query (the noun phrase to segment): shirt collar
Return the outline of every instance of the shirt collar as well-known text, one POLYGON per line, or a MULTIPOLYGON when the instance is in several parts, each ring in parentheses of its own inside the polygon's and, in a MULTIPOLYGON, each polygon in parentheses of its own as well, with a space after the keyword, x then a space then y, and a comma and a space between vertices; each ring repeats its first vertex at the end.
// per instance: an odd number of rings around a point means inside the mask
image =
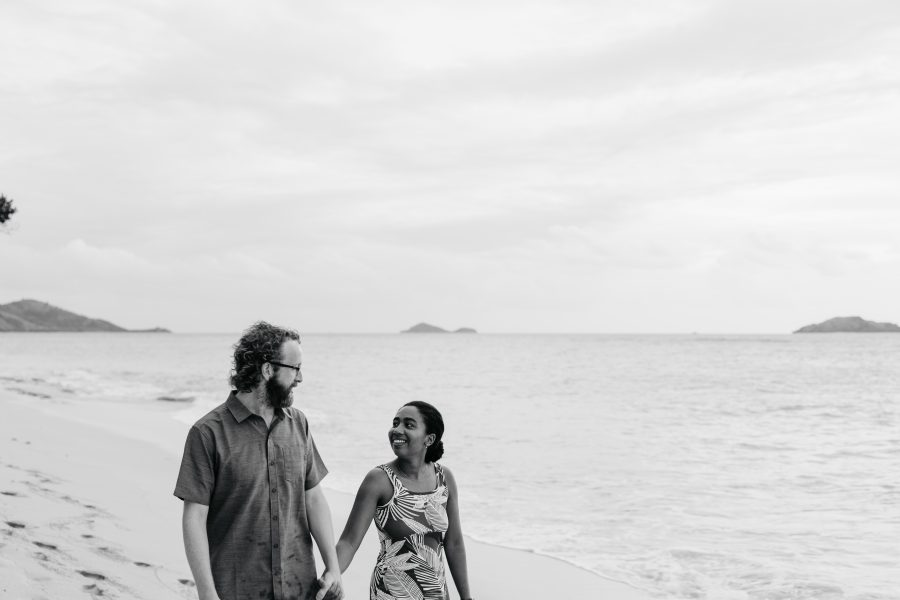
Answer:
POLYGON ((244 404, 237 399, 235 391, 233 389, 226 401, 226 406, 230 411, 238 423, 240 423, 253 414, 244 404))

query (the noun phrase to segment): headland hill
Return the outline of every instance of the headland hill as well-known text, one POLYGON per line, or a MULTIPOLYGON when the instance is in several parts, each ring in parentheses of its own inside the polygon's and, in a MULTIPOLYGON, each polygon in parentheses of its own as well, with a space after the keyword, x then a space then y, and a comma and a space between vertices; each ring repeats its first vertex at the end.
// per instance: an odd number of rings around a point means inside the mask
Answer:
POLYGON ((474 334, 478 332, 475 329, 467 327, 462 327, 455 330, 451 331, 423 322, 421 322, 400 333, 459 333, 474 334))
POLYGON ((795 333, 883 333, 900 332, 900 328, 897 324, 886 322, 877 322, 865 320, 858 316, 853 316, 849 317, 836 317, 817 324, 808 325, 793 332, 795 333))
POLYGON ((167 329, 159 327, 135 330, 124 328, 105 320, 92 318, 77 314, 38 300, 25 299, 0 306, 0 332, 118 332, 141 333, 172 333, 167 329))

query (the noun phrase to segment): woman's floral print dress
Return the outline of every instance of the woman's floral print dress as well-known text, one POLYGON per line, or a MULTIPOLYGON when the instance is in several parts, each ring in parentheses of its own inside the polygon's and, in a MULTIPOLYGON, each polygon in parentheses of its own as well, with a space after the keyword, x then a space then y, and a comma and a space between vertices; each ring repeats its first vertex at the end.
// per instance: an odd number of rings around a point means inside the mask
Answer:
POLYGON ((381 548, 370 585, 370 600, 449 600, 445 579, 443 557, 443 540, 448 528, 446 505, 449 496, 442 468, 438 463, 434 463, 437 482, 436 489, 430 492, 414 492, 407 490, 389 465, 380 465, 392 482, 394 490, 392 498, 385 504, 376 508, 374 520, 378 530, 381 548))

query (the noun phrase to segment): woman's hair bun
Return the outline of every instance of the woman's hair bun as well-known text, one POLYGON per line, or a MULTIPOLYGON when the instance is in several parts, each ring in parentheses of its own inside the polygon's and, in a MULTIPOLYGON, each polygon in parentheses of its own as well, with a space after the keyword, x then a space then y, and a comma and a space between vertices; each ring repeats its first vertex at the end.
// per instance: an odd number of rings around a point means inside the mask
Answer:
POLYGON ((442 441, 437 441, 437 442, 429 446, 426 452, 425 458, 426 462, 434 462, 438 460, 443 456, 444 452, 444 447, 442 441))

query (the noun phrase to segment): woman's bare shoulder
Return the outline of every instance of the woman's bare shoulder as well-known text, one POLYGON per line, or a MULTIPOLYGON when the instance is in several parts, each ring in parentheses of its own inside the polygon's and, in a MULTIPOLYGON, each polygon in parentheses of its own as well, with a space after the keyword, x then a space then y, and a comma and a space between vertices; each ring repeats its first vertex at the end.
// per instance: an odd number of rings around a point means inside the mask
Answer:
POLYGON ((380 499, 391 496, 393 492, 393 484, 386 471, 379 466, 371 469, 366 475, 360 487, 365 491, 372 494, 380 499))

